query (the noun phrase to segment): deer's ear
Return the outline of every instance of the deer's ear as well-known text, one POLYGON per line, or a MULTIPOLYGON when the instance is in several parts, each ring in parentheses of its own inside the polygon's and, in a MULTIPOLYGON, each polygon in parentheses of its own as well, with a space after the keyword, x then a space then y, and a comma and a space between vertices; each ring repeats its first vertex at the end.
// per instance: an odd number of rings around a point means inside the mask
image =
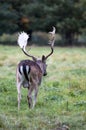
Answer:
POLYGON ((42 59, 43 63, 46 59, 46 58, 43 54, 42 59))

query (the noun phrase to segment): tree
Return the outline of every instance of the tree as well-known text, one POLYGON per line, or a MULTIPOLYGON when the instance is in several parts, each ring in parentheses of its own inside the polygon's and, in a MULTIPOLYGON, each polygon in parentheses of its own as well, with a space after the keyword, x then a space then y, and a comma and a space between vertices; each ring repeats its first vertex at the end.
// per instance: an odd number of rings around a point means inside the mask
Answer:
POLYGON ((85 28, 86 26, 85 17, 83 17, 83 16, 85 12, 85 8, 83 8, 83 4, 80 4, 82 3, 78 0, 75 1, 71 0, 64 0, 59 7, 58 11, 60 12, 59 17, 59 22, 57 23, 57 27, 59 31, 60 34, 62 35, 65 45, 72 45, 74 42, 74 38, 75 34, 77 34, 81 33, 81 29, 85 28))
POLYGON ((18 0, 1 0, 0 3, 0 34, 4 33, 13 33, 20 30, 25 30, 23 31, 29 32, 38 30, 45 31, 49 31, 51 26, 55 26, 57 28, 57 32, 61 34, 64 44, 65 45, 72 45, 74 42, 74 37, 80 33, 82 33, 83 29, 86 28, 86 0, 46 0, 20 0, 22 1, 18 0))
POLYGON ((86 18, 85 20, 86 11, 85 13, 86 4, 85 0, 79 1, 81 0, 53 0, 53 3, 52 0, 37 0, 33 3, 28 4, 30 5, 23 5, 22 7, 22 11, 25 12, 26 15, 29 16, 30 22, 30 27, 31 27, 35 30, 41 30, 45 31, 46 29, 48 32, 51 26, 56 26, 57 30, 57 32, 61 34, 63 41, 64 45, 73 45, 74 41, 74 37, 80 33, 81 33, 81 30, 86 27, 86 18))

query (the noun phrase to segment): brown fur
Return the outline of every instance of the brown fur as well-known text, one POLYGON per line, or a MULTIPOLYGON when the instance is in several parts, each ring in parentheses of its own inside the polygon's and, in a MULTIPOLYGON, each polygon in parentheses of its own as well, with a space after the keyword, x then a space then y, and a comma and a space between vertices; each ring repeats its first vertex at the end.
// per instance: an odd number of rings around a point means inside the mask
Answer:
POLYGON ((18 97, 18 110, 20 107, 21 93, 20 91, 21 87, 21 86, 25 86, 25 82, 28 86, 27 85, 28 90, 28 94, 27 98, 28 100, 28 104, 30 108, 34 107, 36 103, 37 93, 38 95, 38 88, 39 90, 38 86, 42 83, 41 82, 43 75, 47 74, 45 73, 47 72, 42 70, 46 70, 46 65, 45 61, 39 60, 35 61, 29 60, 24 60, 22 61, 18 64, 16 76, 17 78, 17 83, 18 97), (23 63, 26 67, 27 65, 30 69, 30 71, 28 75, 29 75, 29 81, 25 81, 22 76, 22 75, 19 71, 19 67, 23 65, 23 63), (34 101, 33 103, 32 97, 32 93, 34 89, 34 101), (45 69, 44 67, 45 64, 45 69))

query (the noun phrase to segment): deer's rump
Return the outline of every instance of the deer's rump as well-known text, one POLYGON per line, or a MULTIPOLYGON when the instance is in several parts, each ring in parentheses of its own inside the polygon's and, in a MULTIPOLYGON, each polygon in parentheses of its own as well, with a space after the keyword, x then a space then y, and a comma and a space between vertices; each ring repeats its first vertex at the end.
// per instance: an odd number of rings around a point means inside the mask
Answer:
MULTIPOLYGON (((29 88, 30 84, 30 80, 32 83, 33 79, 37 80, 36 79, 42 76, 42 72, 39 66, 38 67, 38 63, 37 65, 34 61, 27 60, 23 60, 18 64, 19 68, 18 66, 19 71, 19 75, 20 73, 22 80, 23 78, 22 84, 24 88, 29 88)), ((40 85, 41 80, 40 78, 38 85, 39 83, 40 85)))

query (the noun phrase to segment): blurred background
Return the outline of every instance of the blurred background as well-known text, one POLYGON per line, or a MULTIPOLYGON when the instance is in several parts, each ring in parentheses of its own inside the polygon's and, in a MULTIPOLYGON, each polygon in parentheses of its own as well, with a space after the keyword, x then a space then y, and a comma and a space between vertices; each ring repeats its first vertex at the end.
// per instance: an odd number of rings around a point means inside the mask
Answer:
POLYGON ((52 30, 52 26, 55 26, 57 31, 56 32, 56 41, 55 45, 58 46, 86 46, 86 0, 0 0, 0 44, 7 45, 16 45, 17 35, 18 37, 18 32, 24 31, 30 34, 30 40, 29 38, 31 44, 42 45, 47 45, 48 37, 48 32, 52 30))

